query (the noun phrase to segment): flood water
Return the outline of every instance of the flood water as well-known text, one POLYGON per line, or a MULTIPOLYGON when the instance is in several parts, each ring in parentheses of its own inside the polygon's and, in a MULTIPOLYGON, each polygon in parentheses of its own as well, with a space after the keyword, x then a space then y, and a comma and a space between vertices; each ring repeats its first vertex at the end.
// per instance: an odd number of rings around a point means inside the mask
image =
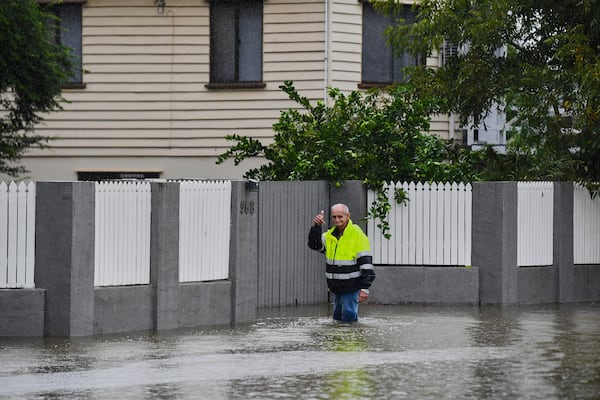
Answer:
POLYGON ((600 399, 600 304, 575 304, 571 305, 488 307, 423 306, 361 306, 359 323, 351 325, 336 324, 330 320, 328 306, 261 310, 258 321, 248 325, 64 339, 50 338, 0 338, 0 397, 15 399, 47 398, 122 399, 156 398, 165 399, 495 399, 600 399))

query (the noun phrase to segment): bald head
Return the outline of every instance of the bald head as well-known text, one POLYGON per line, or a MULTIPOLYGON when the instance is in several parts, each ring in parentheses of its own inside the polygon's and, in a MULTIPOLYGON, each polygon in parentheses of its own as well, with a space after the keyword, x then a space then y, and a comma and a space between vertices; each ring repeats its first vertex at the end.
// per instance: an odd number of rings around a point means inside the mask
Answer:
POLYGON ((348 206, 344 204, 339 203, 331 206, 331 216, 334 224, 342 233, 347 225, 350 219, 350 214, 348 206))
POLYGON ((348 206, 344 204, 340 203, 339 203, 332 206, 331 209, 332 215, 334 211, 340 212, 346 214, 350 214, 350 212, 348 206))

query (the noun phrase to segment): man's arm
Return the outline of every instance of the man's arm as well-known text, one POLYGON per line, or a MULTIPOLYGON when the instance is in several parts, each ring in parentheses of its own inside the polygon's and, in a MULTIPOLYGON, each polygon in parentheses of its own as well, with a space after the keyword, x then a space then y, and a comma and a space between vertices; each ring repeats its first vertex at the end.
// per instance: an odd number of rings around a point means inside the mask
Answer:
POLYGON ((322 241, 322 231, 320 225, 313 225, 309 231, 308 240, 308 247, 314 250, 319 251, 323 251, 324 247, 322 241))
POLYGON ((324 245, 322 238, 322 232, 321 227, 324 223, 324 210, 321 210, 320 213, 315 216, 313 220, 313 225, 309 231, 308 240, 308 247, 314 250, 323 252, 325 250, 324 245))
POLYGON ((370 252, 360 253, 357 261, 359 265, 361 273, 360 286, 361 289, 366 289, 368 294, 368 289, 369 289, 376 276, 373 268, 372 259, 370 252))
POLYGON ((359 303, 363 303, 368 300, 369 294, 369 289, 372 283, 375 278, 375 274, 372 263, 372 257, 369 252, 368 254, 364 254, 358 258, 358 262, 360 266, 361 275, 360 280, 359 303))
POLYGON ((361 245, 358 247, 362 249, 357 254, 357 263, 360 267, 361 275, 360 279, 361 297, 368 297, 370 287, 375 278, 375 273, 372 261, 372 254, 370 250, 370 242, 368 238, 359 227, 361 240, 360 239, 361 245))

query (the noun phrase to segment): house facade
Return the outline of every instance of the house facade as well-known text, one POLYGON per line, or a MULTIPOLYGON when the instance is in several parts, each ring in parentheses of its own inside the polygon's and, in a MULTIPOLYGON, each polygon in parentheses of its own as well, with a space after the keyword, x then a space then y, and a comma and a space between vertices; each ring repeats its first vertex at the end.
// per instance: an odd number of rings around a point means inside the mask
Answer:
MULTIPOLYGON (((36 132, 53 138, 47 148, 28 150, 22 164, 30 171, 26 176, 36 180, 150 177, 155 178, 201 178, 232 179, 241 178, 244 171, 261 163, 260 159, 246 161, 236 168, 231 161, 216 166, 216 158, 232 144, 223 138, 234 133, 261 139, 267 144, 273 137, 272 127, 281 111, 295 106, 279 88, 284 80, 291 80, 302 95, 314 101, 327 99, 326 87, 333 86, 347 92, 385 84, 400 79, 395 71, 415 61, 405 56, 399 59, 393 58, 380 31, 390 22, 374 12, 369 3, 355 0, 148 0, 67 0, 50 6, 60 16, 63 29, 57 30, 57 38, 74 49, 81 70, 63 90, 64 110, 47 115, 36 132)), ((463 138, 452 116, 440 115, 432 121, 431 132, 445 138, 463 138)), ((421 61, 434 68, 441 60, 437 56, 421 61)), ((409 19, 412 0, 408 0, 406 12, 409 19)))

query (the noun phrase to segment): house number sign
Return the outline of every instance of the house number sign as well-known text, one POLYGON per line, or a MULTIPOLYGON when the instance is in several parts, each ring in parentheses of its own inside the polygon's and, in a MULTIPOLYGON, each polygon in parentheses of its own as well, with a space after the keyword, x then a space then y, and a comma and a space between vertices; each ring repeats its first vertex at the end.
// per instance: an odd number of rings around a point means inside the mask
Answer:
POLYGON ((250 214, 250 215, 254 214, 255 210, 255 204, 254 200, 243 200, 241 201, 240 202, 240 214, 250 214))

